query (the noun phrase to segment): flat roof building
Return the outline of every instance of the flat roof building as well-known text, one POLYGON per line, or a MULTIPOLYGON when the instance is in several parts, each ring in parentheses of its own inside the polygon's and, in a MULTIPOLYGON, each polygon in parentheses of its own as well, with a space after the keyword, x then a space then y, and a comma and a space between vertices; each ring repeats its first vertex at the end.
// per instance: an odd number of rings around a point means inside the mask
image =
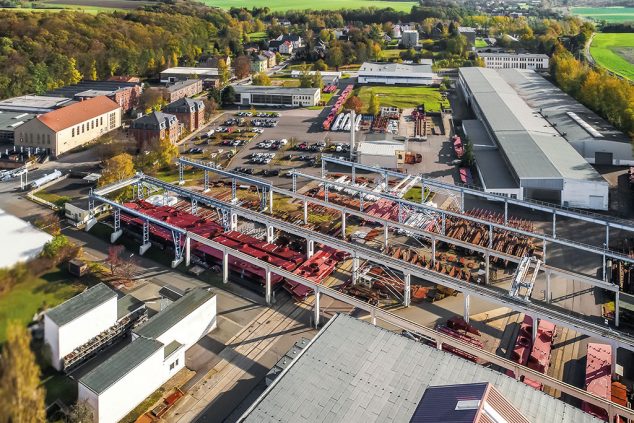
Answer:
MULTIPOLYGON (((608 206, 608 182, 535 110, 531 109, 512 87, 506 82, 495 69, 475 68, 459 68, 459 86, 466 101, 472 109, 503 160, 498 165, 506 165, 515 182, 514 190, 505 192, 495 191, 481 176, 481 181, 485 190, 522 199, 534 199, 546 201, 565 206, 572 207, 607 210, 608 206)), ((482 169, 486 165, 482 160, 476 163, 480 176, 487 172, 482 169)), ((477 142, 483 142, 467 132, 467 137, 477 142)))
POLYGON ((364 62, 360 68, 358 74, 358 84, 365 84, 405 85, 430 85, 439 84, 440 80, 437 74, 432 71, 432 66, 427 64, 380 63, 370 62, 364 62))
POLYGON ((0 268, 9 268, 21 262, 25 262, 38 256, 46 243, 54 238, 49 234, 35 227, 26 221, 19 218, 1 209, 0 210, 0 228, 3 228, 3 243, 7 246, 0 255, 0 268))
MULTIPOLYGON (((447 402, 458 399, 450 385, 463 384, 463 393, 472 388, 483 401, 491 400, 491 389, 504 396, 503 402, 514 408, 517 414, 534 423, 574 423, 599 422, 595 418, 579 409, 494 370, 474 363, 457 356, 344 314, 336 314, 276 378, 271 384, 237 421, 249 423, 288 422, 299 423, 320 421, 335 422, 412 422, 419 412, 418 405, 439 394, 437 389, 445 389, 443 396, 447 402)), ((455 421, 436 416, 434 422, 455 421)), ((525 421, 511 418, 510 414, 504 414, 511 421, 525 421)), ((444 405, 436 401, 435 405, 439 409, 444 405)))
POLYGON ((138 106, 138 102, 142 91, 142 85, 138 82, 113 81, 115 80, 100 81, 84 80, 76 84, 62 87, 52 90, 44 94, 47 96, 71 98, 77 100, 83 100, 100 96, 106 96, 115 102, 126 112, 138 106))
POLYGON ((14 133, 16 128, 36 117, 36 115, 31 113, 18 112, 4 111, 0 111, 0 143, 14 143, 14 133))
POLYGON ((0 101, 0 110, 5 111, 12 111, 17 112, 38 114, 43 113, 47 113, 56 109, 69 105, 72 100, 71 98, 54 96, 25 95, 25 96, 14 97, 0 101))
POLYGON ((185 366, 185 352, 201 338, 216 327, 216 294, 209 290, 195 287, 179 299, 170 304, 144 324, 133 330, 131 343, 79 379, 78 384, 78 400, 87 402, 93 412, 94 421, 101 423, 114 423, 119 421, 147 397, 156 390, 185 366))
POLYGON ((525 70, 514 70, 508 69, 497 72, 509 84, 530 107, 539 112, 543 118, 573 146, 576 151, 592 164, 629 166, 634 165, 631 138, 617 129, 605 120, 554 85, 536 72, 525 70))
POLYGON ((318 88, 296 88, 265 86, 243 85, 238 85, 234 87, 236 95, 235 103, 242 105, 269 106, 288 107, 302 107, 315 106, 319 104, 321 90, 318 88))
MULTIPOLYGON (((337 84, 339 80, 340 80, 342 76, 342 72, 328 71, 321 71, 319 72, 322 77, 323 82, 326 84, 337 84)), ((291 77, 295 78, 299 78, 303 72, 298 70, 292 70, 291 73, 291 77)), ((312 76, 317 72, 315 71, 309 71, 308 74, 312 76)))
POLYGON ((545 54, 514 53, 500 52, 478 52, 477 56, 483 59, 486 68, 497 69, 520 69, 541 70, 549 68, 549 57, 545 54))
POLYGON ((160 72, 160 81, 163 83, 171 83, 190 79, 215 80, 219 79, 218 68, 192 67, 171 67, 160 72))

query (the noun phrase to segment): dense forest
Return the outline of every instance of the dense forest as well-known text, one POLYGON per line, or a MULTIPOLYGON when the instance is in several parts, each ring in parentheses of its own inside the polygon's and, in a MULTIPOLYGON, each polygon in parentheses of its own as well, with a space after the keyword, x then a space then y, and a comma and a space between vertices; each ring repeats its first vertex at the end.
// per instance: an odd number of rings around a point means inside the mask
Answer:
POLYGON ((0 11, 0 90, 0 98, 28 93, 38 93, 84 79, 96 79, 118 74, 150 76, 167 65, 173 65, 199 56, 202 52, 218 47, 215 42, 219 31, 223 31, 234 23, 234 19, 227 13, 218 9, 198 8, 191 6, 162 6, 156 11, 138 11, 92 14, 72 12, 38 13, 0 11))

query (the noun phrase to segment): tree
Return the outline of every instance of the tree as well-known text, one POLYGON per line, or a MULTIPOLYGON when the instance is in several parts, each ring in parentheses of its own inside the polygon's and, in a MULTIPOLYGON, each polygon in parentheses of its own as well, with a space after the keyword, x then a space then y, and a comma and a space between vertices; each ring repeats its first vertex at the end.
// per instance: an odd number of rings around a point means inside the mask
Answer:
POLYGON ((225 85, 229 80, 230 76, 230 72, 225 60, 223 59, 219 59, 218 62, 218 72, 220 83, 221 85, 225 85))
POLYGON ((151 146, 150 153, 153 162, 157 162, 160 168, 166 168, 170 166, 179 155, 178 147, 169 140, 168 136, 157 141, 154 141, 151 146))
POLYGON ((370 97, 370 101, 368 107, 368 114, 375 116, 379 114, 380 106, 378 95, 374 94, 373 93, 370 97))
POLYGON ((126 153, 121 153, 109 159, 105 160, 103 164, 104 166, 101 177, 98 182, 98 186, 104 186, 123 179, 128 178, 133 176, 135 172, 133 159, 131 155, 126 153))
POLYGON ((96 60, 93 59, 91 63, 89 75, 89 79, 93 80, 97 80, 98 78, 96 64, 96 60))
POLYGON ((205 121, 209 121, 211 117, 214 113, 215 114, 218 109, 218 104, 214 98, 208 98, 203 100, 204 106, 204 117, 205 121))
POLYGON ((93 421, 94 419, 92 408, 89 406, 86 400, 78 402, 71 407, 65 419, 66 423, 88 423, 93 421))
POLYGON ((236 57, 234 68, 235 66, 235 74, 238 79, 244 79, 250 75, 251 67, 251 61, 248 56, 243 55, 236 57))
POLYGON ((221 94, 222 102, 225 105, 230 105, 235 103, 236 99, 236 93, 234 87, 230 85, 226 87, 225 87, 221 94))
POLYGON ((271 80, 267 74, 263 72, 261 72, 257 74, 252 78, 253 85, 264 86, 270 86, 271 84, 271 80))
POLYGON ((40 370, 35 361, 35 356, 30 348, 30 334, 24 326, 16 321, 10 321, 7 328, 7 340, 3 347, 0 363, 0 422, 17 423, 38 423, 46 421, 46 416, 44 399, 45 393, 40 383, 40 370))
POLYGON ((314 72, 311 77, 311 87, 313 88, 317 88, 322 89, 324 85, 323 79, 320 71, 314 71, 314 72))
POLYGON ((336 69, 343 64, 344 60, 344 56, 341 47, 337 46, 330 50, 327 59, 328 64, 332 67, 336 68, 336 69))
POLYGON ((363 107, 363 103, 359 97, 357 96, 352 96, 344 103, 344 108, 350 110, 354 110, 357 114, 361 113, 362 107, 363 107))
POLYGON ((318 59, 313 65, 313 70, 316 71, 327 71, 328 67, 326 63, 321 59, 318 59))
POLYGON ((150 113, 153 111, 158 111, 166 104, 165 95, 164 89, 160 88, 150 88, 144 90, 141 95, 139 99, 140 104, 145 113, 150 113))
POLYGON ((311 75, 309 69, 308 65, 304 63, 301 67, 299 79, 300 81, 300 88, 311 88, 313 83, 311 75))
POLYGON ((35 221, 35 226, 45 231, 54 236, 60 235, 61 230, 61 226, 60 219, 56 213, 50 213, 41 217, 35 221))

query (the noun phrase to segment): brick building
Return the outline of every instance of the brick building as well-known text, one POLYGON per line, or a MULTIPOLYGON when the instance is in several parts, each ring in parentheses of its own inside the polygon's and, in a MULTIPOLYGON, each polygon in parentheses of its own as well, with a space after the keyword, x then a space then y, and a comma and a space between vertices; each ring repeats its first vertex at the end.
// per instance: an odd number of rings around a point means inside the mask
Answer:
POLYGON ((176 116, 179 122, 181 122, 188 131, 192 132, 200 128, 204 123, 204 113, 205 107, 203 101, 186 98, 182 98, 164 107, 163 111, 176 116))
POLYGON ((54 97, 64 97, 79 100, 84 100, 101 96, 106 96, 119 105, 124 113, 136 108, 142 91, 142 88, 139 82, 122 81, 118 80, 114 81, 93 81, 85 80, 76 84, 55 89, 44 94, 44 95, 54 97))
POLYGON ((179 81, 166 87, 165 90, 166 94, 165 94, 167 102, 171 103, 182 98, 196 96, 194 95, 198 94, 203 91, 203 84, 202 80, 198 79, 188 79, 190 80, 179 81))
POLYGON ((137 142, 138 148, 142 150, 147 148, 151 143, 168 137, 172 143, 176 143, 180 136, 180 123, 175 115, 160 112, 153 112, 131 122, 130 132, 137 142))

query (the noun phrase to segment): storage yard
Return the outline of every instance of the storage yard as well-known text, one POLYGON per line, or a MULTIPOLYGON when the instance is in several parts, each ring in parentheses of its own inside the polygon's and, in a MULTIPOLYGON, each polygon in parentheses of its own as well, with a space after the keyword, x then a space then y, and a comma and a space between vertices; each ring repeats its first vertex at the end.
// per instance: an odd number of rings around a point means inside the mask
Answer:
POLYGON ((221 273, 224 282, 236 282, 264 296, 267 304, 285 292, 298 302, 314 309, 315 323, 321 319, 320 300, 329 297, 348 305, 348 311, 387 327, 400 326, 409 337, 426 342, 431 335, 445 350, 481 364, 492 363, 492 353, 510 360, 499 365, 528 385, 565 398, 589 401, 577 392, 572 396, 567 386, 538 376, 544 374, 580 388, 586 388, 570 369, 584 358, 588 340, 603 342, 611 355, 609 373, 626 382, 631 375, 624 360, 634 348, 631 316, 627 310, 631 256, 624 253, 618 237, 634 228, 612 221, 607 228, 608 250, 566 240, 567 231, 579 225, 605 230, 607 220, 544 207, 537 214, 528 212, 537 205, 507 198, 495 203, 484 201, 490 194, 324 156, 321 177, 292 171, 289 189, 247 175, 220 170, 191 159, 179 159, 181 181, 202 170, 204 178, 191 181, 186 188, 143 175, 92 193, 93 202, 109 204, 115 209, 110 221, 113 242, 124 233, 137 239, 141 252, 158 247, 174 258, 173 267, 182 263, 221 273), (128 185, 134 188, 133 196, 121 204, 108 200, 107 194, 128 185), (561 254, 573 254, 585 260, 584 268, 561 264, 561 254), (416 185, 424 194, 420 204, 402 199, 416 185), (427 326, 410 326, 400 318, 427 326))

